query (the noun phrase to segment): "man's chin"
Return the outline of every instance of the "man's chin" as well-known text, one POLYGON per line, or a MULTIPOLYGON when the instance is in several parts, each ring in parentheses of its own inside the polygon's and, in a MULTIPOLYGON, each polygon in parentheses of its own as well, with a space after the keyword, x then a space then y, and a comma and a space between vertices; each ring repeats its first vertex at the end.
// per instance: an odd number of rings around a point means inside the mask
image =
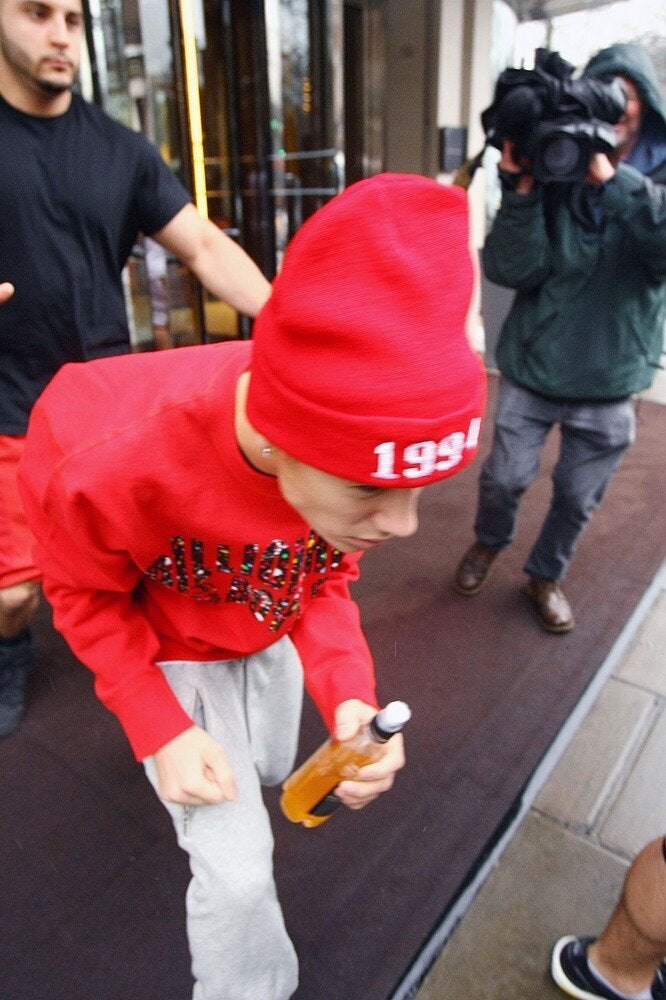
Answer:
POLYGON ((58 95, 72 90, 74 81, 70 80, 58 79, 40 78, 38 84, 42 92, 48 95, 58 95))

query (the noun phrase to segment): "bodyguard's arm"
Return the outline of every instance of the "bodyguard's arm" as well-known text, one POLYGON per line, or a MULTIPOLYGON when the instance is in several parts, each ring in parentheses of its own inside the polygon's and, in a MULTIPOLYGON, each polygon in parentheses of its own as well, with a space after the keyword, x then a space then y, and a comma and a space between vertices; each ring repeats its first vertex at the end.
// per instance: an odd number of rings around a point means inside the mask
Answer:
POLYGON ((271 286, 257 266, 242 248, 210 221, 203 218, 191 203, 183 207, 163 228, 151 234, 154 239, 186 264, 209 291, 241 312, 252 317, 256 316, 271 294, 271 286))

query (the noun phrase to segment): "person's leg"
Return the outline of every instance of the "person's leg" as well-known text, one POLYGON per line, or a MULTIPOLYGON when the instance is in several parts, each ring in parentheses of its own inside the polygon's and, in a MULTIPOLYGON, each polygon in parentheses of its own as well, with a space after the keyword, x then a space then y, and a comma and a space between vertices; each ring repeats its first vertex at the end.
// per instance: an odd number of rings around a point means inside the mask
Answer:
MULTIPOLYGON (((187 927, 195 985, 192 1000, 286 1000, 298 988, 298 960, 285 928, 272 873, 273 838, 259 783, 278 783, 292 769, 297 747, 302 697, 302 667, 291 641, 284 640, 247 660, 208 664, 165 664, 161 667, 183 705, 193 718, 223 745, 234 773, 238 794, 237 801, 190 809, 164 803, 172 816, 180 845, 189 854, 192 879, 187 894, 187 927)), ((154 761, 145 761, 147 772, 154 784, 154 761)))
POLYGON ((0 589, 0 636, 3 640, 14 641, 29 629, 30 624, 39 605, 40 593, 40 586, 35 582, 25 582, 6 587, 0 589))
POLYGON ((646 845, 636 857, 628 871, 619 901, 599 938, 565 936, 554 945, 551 961, 551 973, 558 986, 569 996, 605 1000, 663 1000, 666 996, 666 966, 663 961, 666 954, 666 839, 658 838, 646 845))
POLYGON ((501 384, 496 413, 492 448, 482 467, 479 484, 479 495, 475 529, 478 540, 489 549, 498 550, 508 545, 514 538, 516 521, 520 499, 537 474, 539 463, 539 455, 546 436, 558 416, 557 406, 503 379, 501 384))
POLYGON ((7 737, 17 729, 25 712, 27 683, 35 660, 35 651, 31 632, 28 627, 21 628, 17 621, 29 621, 37 606, 39 598, 39 588, 35 585, 26 584, 0 590, 0 739, 7 737))
POLYGON ((23 447, 23 438, 0 436, 0 738, 7 736, 16 729, 24 713, 26 684, 34 659, 34 650, 29 626, 39 605, 40 589, 37 581, 39 574, 32 560, 33 537, 28 527, 19 497, 16 476, 18 463, 23 447))
POLYGON ((477 593, 485 582, 496 555, 513 540, 520 499, 538 471, 539 454, 546 436, 557 416, 556 408, 549 402, 505 380, 501 381, 495 418, 492 448, 482 467, 479 482, 477 512, 474 526, 476 540, 463 556, 457 567, 454 579, 455 587, 460 593, 471 596, 477 593))
POLYGON ((627 874, 620 899, 608 923, 596 942, 588 949, 588 960, 604 977, 622 992, 635 993, 651 985, 657 969, 666 954, 666 857, 663 838, 658 838, 647 844, 635 858, 627 874))
POLYGON ((594 509, 598 506, 610 479, 635 436, 635 415, 632 402, 628 400, 617 403, 568 406, 563 413, 561 421, 562 440, 559 458, 553 473, 553 495, 551 505, 539 536, 529 555, 524 568, 529 575, 541 580, 559 581, 564 578, 578 543, 594 509))
POLYGON ((167 252, 160 244, 148 237, 144 237, 145 262, 149 285, 151 312, 151 321, 154 345, 157 350, 172 348, 174 344, 170 326, 168 285, 167 264, 168 256, 167 252))

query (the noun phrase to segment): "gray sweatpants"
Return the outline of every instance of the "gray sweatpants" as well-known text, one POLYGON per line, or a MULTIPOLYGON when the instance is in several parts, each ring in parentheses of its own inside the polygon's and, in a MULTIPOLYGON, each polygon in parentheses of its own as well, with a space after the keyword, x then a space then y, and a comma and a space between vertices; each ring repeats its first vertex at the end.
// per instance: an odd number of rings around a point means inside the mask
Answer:
MULTIPOLYGON (((188 714, 224 747, 237 785, 237 801, 198 807, 186 807, 163 802, 172 817, 180 846, 188 853, 192 875, 186 897, 187 929, 195 983, 192 1000, 287 1000, 298 985, 298 960, 285 928, 273 877, 273 839, 260 785, 278 784, 292 769, 296 754, 302 704, 303 678, 300 660, 291 640, 285 637, 268 649, 240 660, 209 663, 173 662, 159 664, 173 690, 188 714)), ((155 764, 152 756, 144 762, 149 779, 156 785, 155 764)))

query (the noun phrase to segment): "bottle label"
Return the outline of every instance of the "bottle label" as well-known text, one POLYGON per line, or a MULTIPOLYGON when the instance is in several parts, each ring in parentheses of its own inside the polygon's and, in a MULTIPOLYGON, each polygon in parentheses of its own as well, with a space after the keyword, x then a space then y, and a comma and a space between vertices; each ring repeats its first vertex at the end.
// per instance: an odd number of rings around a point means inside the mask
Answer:
POLYGON ((332 793, 329 793, 308 811, 310 815, 319 817, 330 816, 342 803, 340 799, 332 793))

